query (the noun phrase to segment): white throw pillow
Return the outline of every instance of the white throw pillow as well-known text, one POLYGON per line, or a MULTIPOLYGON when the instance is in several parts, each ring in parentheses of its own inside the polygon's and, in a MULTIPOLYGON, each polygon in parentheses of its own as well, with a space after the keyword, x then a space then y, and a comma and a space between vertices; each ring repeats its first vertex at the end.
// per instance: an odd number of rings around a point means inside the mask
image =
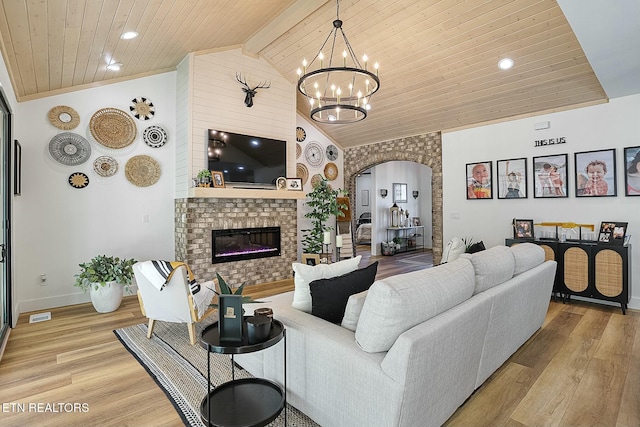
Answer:
POLYGON ((313 266, 300 263, 293 263, 292 267, 295 274, 294 279, 294 293, 292 305, 293 308, 309 313, 312 311, 312 301, 309 284, 316 280, 330 278, 342 275, 353 271, 358 268, 361 256, 330 264, 320 264, 313 266))
POLYGON ((351 295, 348 300, 346 305, 345 312, 340 326, 355 332, 360 314, 364 305, 368 290, 355 294, 351 295))
POLYGON ((461 254, 465 253, 466 247, 465 243, 459 237, 453 237, 447 244, 443 252, 441 263, 445 263, 454 261, 459 258, 461 254))

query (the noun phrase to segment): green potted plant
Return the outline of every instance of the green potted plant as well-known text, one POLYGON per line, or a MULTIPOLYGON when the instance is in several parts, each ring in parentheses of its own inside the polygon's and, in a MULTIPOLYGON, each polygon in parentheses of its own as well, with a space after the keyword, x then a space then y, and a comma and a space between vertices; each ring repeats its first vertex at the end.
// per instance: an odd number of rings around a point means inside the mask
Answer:
POLYGON ((199 183, 198 185, 202 187, 210 187, 212 177, 211 172, 210 170, 204 169, 199 171, 197 176, 198 178, 199 183))
MULTIPOLYGON (((218 295, 237 295, 242 296, 242 304, 251 303, 261 303, 264 301, 253 300, 252 297, 242 295, 246 282, 238 287, 230 286, 226 282, 219 273, 216 272, 216 275, 220 289, 220 293, 213 288, 214 293, 218 295)), ((218 308, 218 304, 210 304, 210 307, 218 308)))
POLYGON ((99 255, 88 262, 79 264, 81 269, 80 273, 75 275, 76 280, 74 285, 81 288, 85 292, 89 291, 94 308, 101 313, 111 312, 115 310, 120 306, 125 288, 131 284, 133 279, 133 271, 132 266, 137 262, 133 259, 122 259, 113 256, 99 255))
POLYGON ((327 220, 332 216, 344 216, 343 210, 348 209, 347 205, 338 203, 337 196, 346 195, 346 191, 340 189, 334 190, 328 185, 328 181, 323 178, 307 196, 308 200, 305 205, 312 209, 303 216, 312 220, 312 228, 302 230, 303 234, 302 246, 305 253, 317 254, 322 252, 322 247, 324 232, 332 230, 334 228, 326 224, 327 220))

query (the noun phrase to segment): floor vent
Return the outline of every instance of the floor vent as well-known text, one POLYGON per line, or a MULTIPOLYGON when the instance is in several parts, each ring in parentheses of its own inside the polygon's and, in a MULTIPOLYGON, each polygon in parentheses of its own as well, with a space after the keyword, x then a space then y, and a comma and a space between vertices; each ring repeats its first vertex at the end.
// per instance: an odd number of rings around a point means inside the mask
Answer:
POLYGON ((51 312, 43 312, 45 313, 32 314, 29 318, 29 323, 34 323, 51 320, 51 312))

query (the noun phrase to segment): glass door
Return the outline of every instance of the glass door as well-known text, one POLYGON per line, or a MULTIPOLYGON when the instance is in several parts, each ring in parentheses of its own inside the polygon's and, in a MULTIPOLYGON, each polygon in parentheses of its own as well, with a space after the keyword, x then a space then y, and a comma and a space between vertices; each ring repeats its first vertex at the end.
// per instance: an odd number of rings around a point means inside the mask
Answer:
POLYGON ((12 152, 11 135, 11 117, 10 110, 3 92, 0 91, 0 206, 0 304, 1 309, 0 318, 0 345, 4 340, 7 332, 11 325, 11 308, 10 249, 11 235, 10 231, 11 187, 11 177, 10 173, 12 169, 10 161, 12 152))

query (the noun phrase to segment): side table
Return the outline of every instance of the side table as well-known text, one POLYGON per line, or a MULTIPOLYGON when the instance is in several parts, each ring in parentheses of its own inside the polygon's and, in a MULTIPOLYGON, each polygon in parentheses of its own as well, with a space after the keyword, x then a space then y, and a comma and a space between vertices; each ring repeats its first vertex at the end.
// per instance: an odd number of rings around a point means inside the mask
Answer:
POLYGON ((275 420, 284 408, 284 424, 287 425, 286 401, 286 331, 283 324, 274 318, 268 339, 262 343, 252 344, 248 342, 245 316, 243 324, 243 342, 220 341, 217 322, 205 328, 201 335, 201 345, 208 351, 207 372, 208 391, 201 404, 201 417, 205 425, 220 427, 259 427, 264 426, 275 420), (274 382, 259 378, 253 378, 235 379, 235 368, 234 355, 260 351, 276 344, 282 340, 284 345, 284 389, 274 382), (212 388, 210 376, 210 353, 231 354, 232 380, 212 388))

